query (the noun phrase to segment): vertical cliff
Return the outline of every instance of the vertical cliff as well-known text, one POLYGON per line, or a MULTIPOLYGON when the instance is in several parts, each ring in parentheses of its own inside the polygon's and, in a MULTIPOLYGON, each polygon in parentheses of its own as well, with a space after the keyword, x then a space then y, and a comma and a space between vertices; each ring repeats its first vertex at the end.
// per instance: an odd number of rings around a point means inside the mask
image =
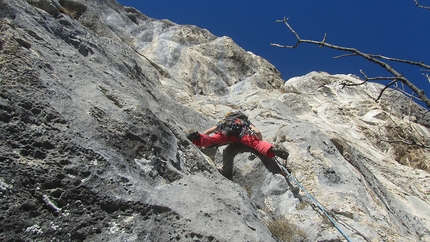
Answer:
POLYGON ((228 38, 215 36, 207 30, 149 18, 131 7, 124 7, 112 0, 77 1, 69 0, 0 0, 0 131, 0 191, 1 201, 0 240, 113 241, 274 241, 278 239, 320 241, 344 240, 343 236, 313 204, 308 192, 322 204, 339 222, 347 235, 355 241, 388 241, 429 240, 430 221, 429 180, 430 117, 426 111, 395 91, 387 90, 380 104, 372 101, 382 86, 371 84, 341 88, 344 82, 354 83, 360 81, 352 76, 313 72, 284 82, 275 67, 261 57, 245 51, 228 38), (230 110, 241 110, 248 114, 267 140, 291 152, 287 165, 304 188, 298 194, 292 191, 297 185, 293 179, 285 179, 275 162, 241 146, 224 146, 217 149, 198 149, 185 138, 188 129, 203 131, 230 110), (233 161, 233 176, 228 180, 217 171, 226 159, 233 161), (286 228, 283 234, 276 230, 276 223, 286 228))

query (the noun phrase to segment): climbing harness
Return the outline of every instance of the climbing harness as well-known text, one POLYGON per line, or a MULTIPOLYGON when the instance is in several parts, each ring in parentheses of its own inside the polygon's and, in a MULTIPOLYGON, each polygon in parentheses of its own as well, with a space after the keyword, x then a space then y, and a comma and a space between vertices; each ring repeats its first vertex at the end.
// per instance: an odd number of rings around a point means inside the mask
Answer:
MULTIPOLYGON (((283 165, 275 156, 274 159, 278 165, 288 177, 292 179, 303 191, 320 210, 331 222, 335 227, 344 237, 348 242, 352 241, 345 233, 340 227, 338 223, 336 222, 334 218, 335 217, 332 213, 332 215, 313 197, 302 185, 287 169, 285 165, 283 165)), ((347 224, 343 221, 337 218, 336 219, 336 220, 340 220, 345 228, 348 228, 352 230, 361 236, 367 241, 370 242, 370 241, 367 237, 357 230, 350 225, 347 224)))

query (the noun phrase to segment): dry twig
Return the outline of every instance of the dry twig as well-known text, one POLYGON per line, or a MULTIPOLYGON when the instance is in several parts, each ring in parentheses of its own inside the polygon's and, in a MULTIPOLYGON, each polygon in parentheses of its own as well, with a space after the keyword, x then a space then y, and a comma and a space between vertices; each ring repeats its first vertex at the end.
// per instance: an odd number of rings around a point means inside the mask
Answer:
POLYGON ((366 75, 366 80, 362 84, 363 84, 369 80, 391 80, 391 82, 382 89, 380 94, 376 101, 379 100, 385 90, 390 86, 397 82, 401 82, 405 85, 409 87, 413 92, 417 94, 418 98, 427 105, 428 108, 430 108, 430 99, 425 95, 424 91, 420 89, 400 73, 398 72, 391 66, 382 60, 386 60, 410 64, 419 66, 430 70, 430 66, 425 64, 422 62, 417 62, 387 57, 379 55, 368 54, 353 48, 339 46, 327 43, 326 40, 327 35, 325 34, 322 41, 309 40, 300 38, 298 34, 291 26, 288 22, 288 18, 283 17, 285 19, 275 21, 278 23, 283 22, 295 36, 297 40, 296 45, 289 46, 278 44, 272 43, 271 46, 282 48, 297 48, 300 43, 304 43, 313 44, 319 45, 320 48, 325 46, 334 49, 344 51, 350 53, 336 57, 339 58, 349 56, 359 56, 382 67, 393 75, 390 77, 384 77, 368 78, 366 75))
POLYGON ((417 7, 430 10, 430 7, 421 5, 419 4, 418 0, 414 0, 415 3, 417 7))

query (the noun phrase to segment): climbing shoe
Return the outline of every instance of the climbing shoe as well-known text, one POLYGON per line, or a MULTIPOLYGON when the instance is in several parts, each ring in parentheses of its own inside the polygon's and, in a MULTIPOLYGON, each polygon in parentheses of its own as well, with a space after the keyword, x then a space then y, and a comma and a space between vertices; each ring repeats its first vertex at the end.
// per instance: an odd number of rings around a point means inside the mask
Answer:
POLYGON ((187 138, 191 141, 193 141, 197 140, 200 136, 200 134, 196 131, 192 131, 194 132, 189 132, 191 133, 187 134, 187 138))
POLYGON ((272 152, 277 156, 286 160, 287 160, 287 159, 289 155, 290 154, 286 151, 282 150, 278 148, 272 148, 272 152))
POLYGON ((293 187, 292 190, 293 195, 295 195, 295 196, 299 194, 300 190, 300 188, 298 187, 293 187))

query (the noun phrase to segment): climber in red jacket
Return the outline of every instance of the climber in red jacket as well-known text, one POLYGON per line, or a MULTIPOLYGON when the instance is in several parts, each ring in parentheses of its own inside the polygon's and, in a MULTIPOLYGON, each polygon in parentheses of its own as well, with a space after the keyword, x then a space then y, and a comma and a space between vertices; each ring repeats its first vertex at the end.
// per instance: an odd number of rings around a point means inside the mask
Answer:
POLYGON ((216 145, 223 145, 229 143, 235 143, 239 142, 270 158, 274 157, 275 155, 286 160, 289 156, 289 152, 274 147, 271 143, 262 140, 261 132, 249 121, 247 116, 241 112, 230 112, 216 125, 206 130, 202 133, 195 131, 188 134, 187 138, 193 142, 196 146, 203 147, 210 147, 216 145))

